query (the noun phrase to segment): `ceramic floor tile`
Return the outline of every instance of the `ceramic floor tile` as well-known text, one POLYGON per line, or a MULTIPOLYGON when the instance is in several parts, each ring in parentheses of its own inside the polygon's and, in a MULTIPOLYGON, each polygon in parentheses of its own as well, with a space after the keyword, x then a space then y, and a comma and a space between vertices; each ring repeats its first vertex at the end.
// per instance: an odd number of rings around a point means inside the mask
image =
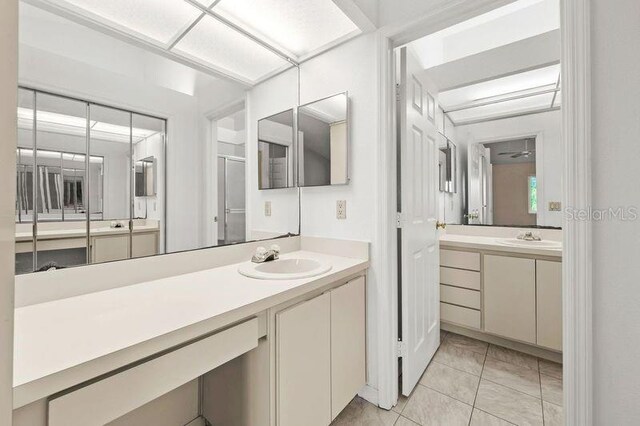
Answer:
POLYGON ((451 345, 443 344, 436 353, 434 357, 434 361, 438 362, 468 373, 480 376, 482 371, 482 367, 484 362, 485 356, 475 352, 463 350, 451 345))
POLYGON ((479 353, 485 355, 488 347, 488 343, 484 342, 464 336, 452 333, 449 333, 446 338, 444 344, 452 345, 460 349, 467 350, 479 353))
POLYGON ((479 382, 479 377, 453 368, 443 364, 434 361, 431 362, 422 378, 421 377, 420 383, 432 389, 468 404, 473 405, 479 382))
POLYGON ((542 400, 550 402, 562 406, 563 404, 563 385, 562 380, 549 376, 542 374, 540 374, 542 393, 542 400))
POLYGON ((392 408, 392 410, 400 414, 403 410, 405 408, 407 401, 408 403, 408 398, 400 393, 399 392, 398 400, 397 404, 392 408))
POLYGON ((420 425, 402 416, 400 416, 397 421, 396 420, 395 426, 420 426, 420 425))
POLYGON ((514 350, 491 344, 488 349, 487 356, 505 362, 536 370, 538 370, 538 359, 530 355, 519 352, 514 350))
POLYGON ((564 416, 563 407, 558 406, 554 404, 547 402, 543 402, 544 420, 544 426, 564 426, 564 416))
POLYGON ((330 425, 335 426, 393 426, 400 415, 396 412, 384 410, 370 403, 359 397, 355 397, 330 425))
POLYGON ((442 343, 446 337, 449 333, 448 332, 444 330, 440 330, 440 342, 442 343))
POLYGON ((502 385, 522 392, 540 399, 540 378, 538 372, 528 368, 498 360, 493 358, 487 357, 482 374, 482 378, 502 385))
POLYGON ((563 369, 562 364, 557 363, 541 359, 539 361, 539 367, 540 373, 559 379, 563 379, 563 369))
POLYGON ((513 424, 504 420, 487 413, 476 408, 474 408, 471 421, 469 426, 509 426, 513 425, 513 424))
POLYGON ((466 404, 421 385, 417 385, 403 412, 403 416, 424 426, 440 425, 445 426, 467 426, 471 417, 472 407, 466 404))
POLYGON ((479 388, 475 406, 479 409, 500 418, 519 425, 543 425, 542 408, 542 404, 541 400, 526 394, 519 392, 507 387, 482 379, 479 388))

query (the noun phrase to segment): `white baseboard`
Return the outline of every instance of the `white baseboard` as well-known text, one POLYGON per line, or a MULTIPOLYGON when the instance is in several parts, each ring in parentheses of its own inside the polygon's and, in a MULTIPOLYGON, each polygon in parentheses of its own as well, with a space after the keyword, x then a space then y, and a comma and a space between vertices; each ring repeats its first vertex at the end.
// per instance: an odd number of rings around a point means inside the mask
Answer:
POLYGON ((562 363, 562 354, 536 346, 510 340, 479 331, 473 330, 467 328, 444 322, 441 322, 441 329, 445 331, 451 332, 486 342, 518 351, 537 357, 549 360, 555 362, 562 363))
POLYGON ((368 385, 366 385, 359 391, 358 396, 359 396, 369 402, 377 406, 378 404, 378 390, 368 385))

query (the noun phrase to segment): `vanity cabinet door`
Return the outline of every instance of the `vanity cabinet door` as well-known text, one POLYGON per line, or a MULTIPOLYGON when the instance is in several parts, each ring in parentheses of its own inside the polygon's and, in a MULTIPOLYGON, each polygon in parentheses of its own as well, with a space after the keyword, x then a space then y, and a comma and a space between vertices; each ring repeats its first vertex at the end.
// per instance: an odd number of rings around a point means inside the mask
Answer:
POLYGON ((537 301, 537 344, 558 351, 562 350, 562 266, 561 262, 537 260, 536 265, 537 301))
POLYGON ((331 291, 331 385, 332 389, 331 396, 332 402, 331 407, 333 420, 341 412, 365 384, 366 380, 365 289, 365 277, 360 277, 331 291))
POLYGON ((277 405, 276 414, 278 426, 327 426, 331 421, 331 298, 329 292, 292 307, 276 314, 277 352, 277 405))
POLYGON ((127 259, 129 256, 129 234, 121 234, 123 235, 107 236, 97 236, 92 238, 91 257, 91 263, 99 263, 127 259))
POLYGON ((522 258, 488 255, 484 255, 484 280, 483 284, 484 310, 484 328, 487 332, 529 343, 536 344, 536 281, 535 260, 522 258))

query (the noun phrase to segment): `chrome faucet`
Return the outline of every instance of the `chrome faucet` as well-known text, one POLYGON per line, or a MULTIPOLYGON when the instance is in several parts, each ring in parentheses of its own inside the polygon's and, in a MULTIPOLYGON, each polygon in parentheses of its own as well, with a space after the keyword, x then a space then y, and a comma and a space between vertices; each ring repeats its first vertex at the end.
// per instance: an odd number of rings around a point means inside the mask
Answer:
POLYGON ((257 248, 255 253, 252 257, 251 261, 254 263, 262 263, 279 259, 280 249, 279 245, 273 244, 269 250, 261 246, 257 248))
POLYGON ((541 241, 542 239, 540 235, 536 233, 535 234, 531 231, 527 231, 523 233, 521 233, 515 238, 520 239, 526 241, 541 241))

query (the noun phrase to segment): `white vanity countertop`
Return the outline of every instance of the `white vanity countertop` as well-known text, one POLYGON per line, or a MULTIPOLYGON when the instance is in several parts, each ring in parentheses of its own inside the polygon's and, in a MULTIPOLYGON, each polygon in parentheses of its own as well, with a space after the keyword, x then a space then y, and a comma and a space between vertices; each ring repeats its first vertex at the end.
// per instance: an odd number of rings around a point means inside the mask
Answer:
POLYGON ((188 341, 262 311, 290 299, 367 269, 369 260, 329 255, 305 251, 283 254, 281 258, 311 258, 331 264, 333 268, 328 272, 311 278, 275 281, 252 279, 238 274, 238 264, 151 281, 129 286, 18 308, 15 312, 14 407, 21 406, 181 343, 188 341))
MULTIPOLYGON (((87 233, 85 228, 81 228, 79 229, 56 229, 38 230, 38 240, 52 239, 86 237, 87 233)), ((128 227, 117 228, 105 227, 98 228, 91 228, 91 236, 124 234, 129 232, 128 227)), ((159 231, 158 225, 135 225, 133 229, 133 233, 159 231)), ((27 232, 16 232, 15 236, 17 242, 27 241, 31 241, 33 236, 32 231, 30 230, 27 232)))
POLYGON ((562 250, 549 248, 533 247, 522 247, 505 245, 498 242, 501 238, 492 237, 454 234, 442 234, 439 239, 441 247, 464 248, 495 251, 543 256, 562 257, 562 250))

